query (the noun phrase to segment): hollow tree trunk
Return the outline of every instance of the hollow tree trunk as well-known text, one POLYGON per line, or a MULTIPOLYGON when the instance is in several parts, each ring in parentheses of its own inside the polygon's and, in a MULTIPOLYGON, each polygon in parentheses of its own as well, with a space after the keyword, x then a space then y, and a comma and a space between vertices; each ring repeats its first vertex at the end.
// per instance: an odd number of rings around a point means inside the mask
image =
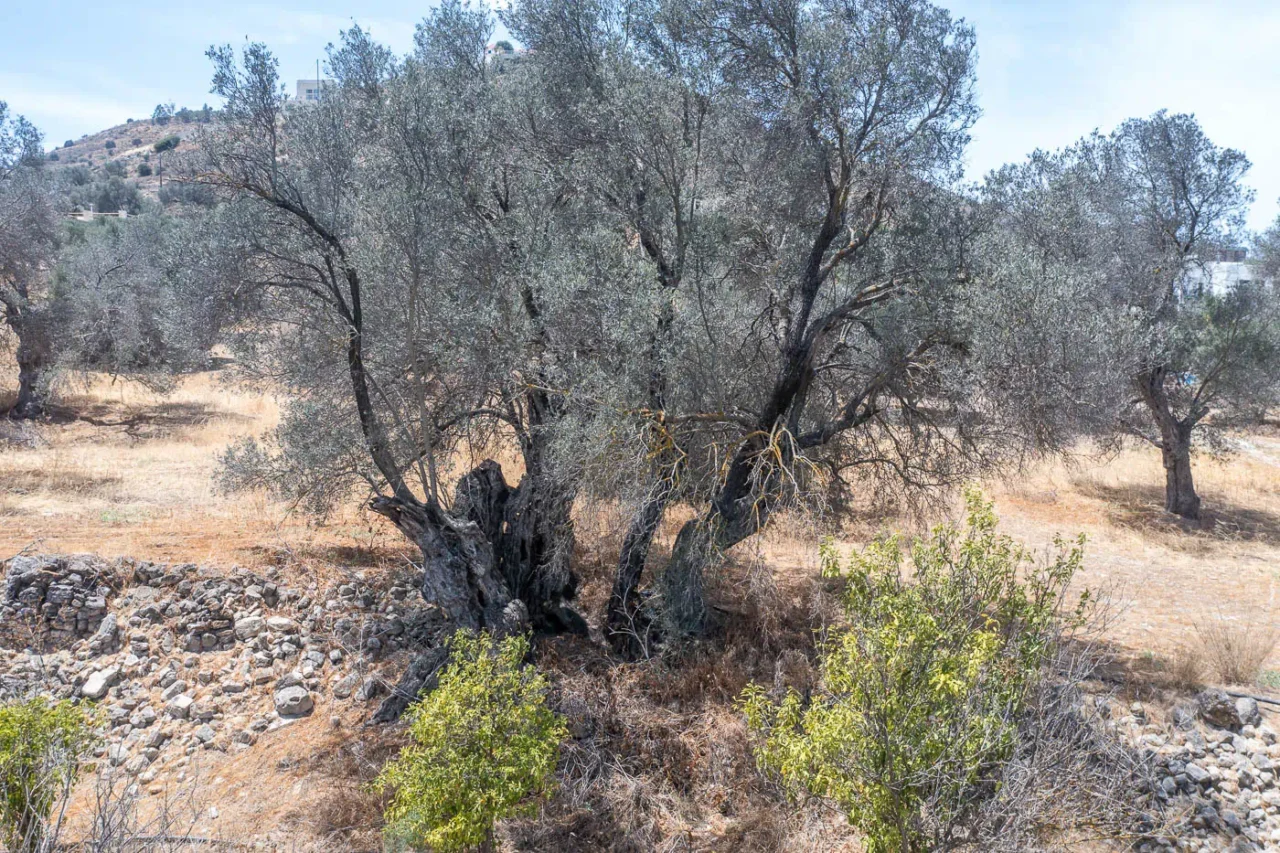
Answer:
MULTIPOLYGON (((586 623, 566 603, 573 596, 577 582, 569 568, 568 555, 559 556, 572 529, 566 524, 573 496, 538 494, 535 481, 526 476, 514 490, 507 485, 498 462, 486 460, 458 481, 452 513, 435 504, 402 497, 374 498, 370 508, 388 518, 424 555, 420 590, 424 600, 439 607, 450 630, 487 631, 498 638, 536 628, 541 630, 586 632, 586 623)), ((373 718, 378 723, 397 719, 421 692, 433 689, 440 670, 447 661, 446 641, 417 656, 373 718)))
POLYGON ((526 603, 533 628, 552 632, 569 631, 586 634, 587 626, 580 616, 566 605, 576 594, 577 579, 570 567, 573 545, 572 511, 573 492, 544 477, 527 474, 514 489, 507 485, 497 462, 487 460, 459 480, 455 496, 454 513, 475 522, 491 546, 496 566, 511 596, 526 603))
MULTIPOLYGON (((522 603, 512 598, 497 567, 492 547, 481 527, 472 519, 455 517, 443 511, 438 505, 393 497, 378 497, 371 502, 370 508, 392 521, 403 534, 417 545, 423 555, 423 568, 420 590, 424 600, 440 608, 445 621, 454 630, 487 630, 500 635, 522 630, 528 619, 522 603)), ((374 716, 375 722, 390 722, 398 718, 423 690, 433 688, 440 669, 447 660, 447 639, 416 658, 374 716)))

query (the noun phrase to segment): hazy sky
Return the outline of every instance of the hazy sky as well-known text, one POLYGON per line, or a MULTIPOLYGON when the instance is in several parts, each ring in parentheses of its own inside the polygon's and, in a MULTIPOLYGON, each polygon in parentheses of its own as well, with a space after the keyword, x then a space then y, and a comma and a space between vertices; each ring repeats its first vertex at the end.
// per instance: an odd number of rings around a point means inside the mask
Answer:
MULTIPOLYGON (((1214 142, 1244 150, 1254 163, 1247 182, 1258 191, 1250 222, 1256 229, 1275 221, 1280 203, 1280 1, 1262 0, 942 0, 976 27, 980 54, 978 88, 984 115, 974 130, 968 161, 973 177, 1034 149, 1063 146, 1095 128, 1108 130, 1127 117, 1147 115, 1160 108, 1196 113, 1214 142)), ((137 0, 126 5, 100 0, 3 1, 6 8, 0 15, 0 97, 43 129, 50 145, 150 113, 159 101, 194 107, 217 101, 208 95, 209 65, 203 53, 210 44, 262 39, 277 51, 285 80, 313 76, 315 60, 353 17, 398 51, 407 50, 426 5, 398 0, 305 0, 253 3, 137 0)))

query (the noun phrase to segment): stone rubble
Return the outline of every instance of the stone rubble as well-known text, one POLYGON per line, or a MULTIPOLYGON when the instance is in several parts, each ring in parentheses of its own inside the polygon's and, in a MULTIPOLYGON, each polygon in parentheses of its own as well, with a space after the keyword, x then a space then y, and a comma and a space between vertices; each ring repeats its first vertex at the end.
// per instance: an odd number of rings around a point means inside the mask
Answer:
POLYGON ((1280 764, 1280 741, 1275 730, 1264 721, 1257 702, 1251 698, 1236 698, 1216 689, 1202 691, 1193 702, 1174 706, 1165 725, 1152 724, 1142 703, 1134 703, 1122 717, 1109 723, 1136 745, 1154 756, 1158 770, 1156 796, 1175 810, 1182 809, 1186 816, 1172 838, 1141 842, 1138 851, 1235 851, 1280 850, 1280 785, 1276 779, 1280 764))
POLYGON ((189 759, 200 750, 230 751, 252 747, 263 733, 290 724, 321 709, 328 718, 344 703, 368 702, 385 691, 376 669, 389 655, 432 636, 440 623, 407 582, 377 592, 362 583, 342 583, 331 590, 290 588, 280 583, 277 570, 264 576, 239 568, 226 572, 189 564, 164 565, 128 560, 109 562, 93 556, 23 555, 0 564, 5 580, 0 606, 0 701, 37 694, 96 702, 102 709, 106 732, 100 758, 136 778, 150 793, 161 793, 165 778, 181 778, 189 759))

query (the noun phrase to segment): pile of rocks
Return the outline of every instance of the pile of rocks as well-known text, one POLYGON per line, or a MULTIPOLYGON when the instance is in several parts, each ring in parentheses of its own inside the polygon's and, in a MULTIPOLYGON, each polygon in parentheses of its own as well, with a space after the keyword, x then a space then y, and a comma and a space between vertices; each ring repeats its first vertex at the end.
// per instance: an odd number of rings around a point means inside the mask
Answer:
MULTIPOLYGON (((0 604, 0 639, 8 645, 25 645, 44 651, 67 647, 78 639, 95 636, 108 611, 108 603, 119 583, 111 568, 95 557, 23 556, 12 557, 6 568, 4 597, 0 604)), ((116 641, 112 624, 102 637, 95 637, 94 653, 112 651, 106 644, 116 641)))
POLYGON ((30 626, 0 640, 0 698, 22 697, 34 691, 58 697, 91 699, 102 706, 107 730, 102 757, 160 793, 163 778, 182 778, 196 751, 246 749, 262 734, 336 703, 369 701, 386 691, 378 669, 388 653, 424 637, 439 621, 405 582, 377 591, 359 582, 297 590, 284 585, 275 571, 265 576, 241 569, 225 572, 194 565, 165 565, 124 560, 108 564, 96 557, 19 557, 5 565, 7 582, 0 608, 4 621, 30 626))
POLYGON ((1156 795, 1175 809, 1181 808, 1187 815, 1174 838, 1150 849, 1189 851, 1280 849, 1280 740, 1272 727, 1264 722, 1257 701, 1247 697, 1233 697, 1217 689, 1200 692, 1195 702, 1176 705, 1163 725, 1152 722, 1142 703, 1134 703, 1118 725, 1128 733, 1134 744, 1153 752, 1158 770, 1156 795))

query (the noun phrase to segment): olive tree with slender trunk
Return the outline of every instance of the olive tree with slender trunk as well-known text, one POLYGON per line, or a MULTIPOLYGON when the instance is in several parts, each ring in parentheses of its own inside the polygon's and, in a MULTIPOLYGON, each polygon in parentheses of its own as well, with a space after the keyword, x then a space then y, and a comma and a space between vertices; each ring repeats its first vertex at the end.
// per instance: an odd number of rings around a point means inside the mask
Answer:
POLYGON ((1139 438, 1160 450, 1165 476, 1165 510, 1190 521, 1201 518, 1201 500, 1194 486, 1191 451, 1201 439, 1218 445, 1222 428, 1241 415, 1275 403, 1275 384, 1261 379, 1280 370, 1280 330, 1275 289, 1259 278, 1214 291, 1211 271, 1219 249, 1243 239, 1242 218, 1252 195, 1240 182, 1249 164, 1243 153, 1213 145, 1192 116, 1159 112, 1146 119, 1130 119, 1109 136, 1095 135, 1060 153, 1035 155, 1024 164, 1007 167, 988 181, 987 199, 999 209, 1003 227, 1020 236, 1024 247, 1046 261, 1046 269, 1069 265, 1073 279, 1083 283, 1093 322, 1106 322, 1112 330, 1098 346, 1124 374, 1110 382, 1115 393, 1110 431, 1139 438))

